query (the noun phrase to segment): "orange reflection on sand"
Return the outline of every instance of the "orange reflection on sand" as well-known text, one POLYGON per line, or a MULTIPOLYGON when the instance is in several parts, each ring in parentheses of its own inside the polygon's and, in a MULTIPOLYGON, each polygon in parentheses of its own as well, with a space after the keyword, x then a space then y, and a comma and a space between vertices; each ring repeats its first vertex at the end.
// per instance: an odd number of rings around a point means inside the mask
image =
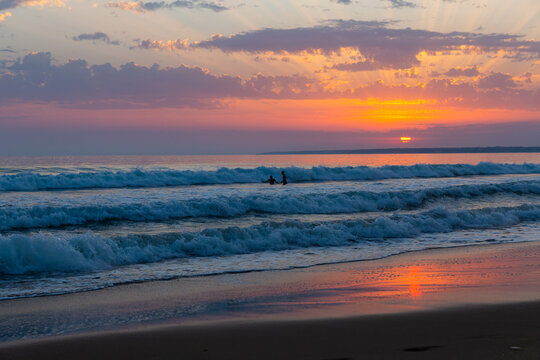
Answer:
POLYGON ((355 294, 360 297, 381 298, 396 297, 420 299, 429 295, 431 298, 471 291, 476 288, 501 287, 510 289, 518 278, 522 282, 536 283, 537 279, 535 273, 527 274, 522 273, 524 269, 530 267, 529 263, 535 263, 530 258, 525 258, 518 252, 512 253, 511 249, 505 253, 499 252, 495 246, 492 254, 486 251, 479 256, 474 253, 480 249, 475 248, 469 253, 466 248, 455 250, 461 252, 460 257, 450 258, 444 258, 444 251, 412 254, 402 257, 408 259, 407 263, 400 263, 394 259, 388 259, 389 264, 373 268, 367 266, 361 271, 355 272, 355 278, 350 280, 360 289, 364 288, 370 289, 370 291, 355 294))
POLYGON ((409 284, 409 291, 411 296, 416 297, 421 296, 422 294, 421 287, 421 283, 420 285, 421 280, 419 277, 419 270, 417 266, 412 266, 414 267, 409 268, 409 274, 408 278, 403 279, 406 280, 409 284))
MULTIPOLYGON (((429 261, 427 262, 420 262, 410 265, 385 267, 383 275, 373 279, 373 288, 381 290, 373 292, 370 295, 374 297, 388 297, 389 293, 395 296, 404 297, 419 298, 431 293, 445 292, 449 289, 458 289, 480 283, 485 281, 487 274, 481 271, 477 272, 472 271, 467 271, 465 264, 444 264, 429 261)), ((364 282, 363 278, 358 280, 364 282)))
POLYGON ((540 247, 531 247, 532 249, 525 258, 522 252, 507 247, 505 252, 496 247, 490 248, 452 249, 453 256, 449 258, 445 250, 413 253, 372 262, 359 263, 341 266, 342 271, 330 271, 324 275, 324 280, 317 292, 324 295, 316 298, 319 304, 340 304, 353 311, 363 311, 367 308, 377 308, 381 306, 393 306, 416 307, 442 301, 450 303, 488 301, 496 301, 496 295, 505 299, 523 296, 522 293, 511 291, 515 287, 537 286, 538 272, 540 268, 535 262, 540 256, 540 247))

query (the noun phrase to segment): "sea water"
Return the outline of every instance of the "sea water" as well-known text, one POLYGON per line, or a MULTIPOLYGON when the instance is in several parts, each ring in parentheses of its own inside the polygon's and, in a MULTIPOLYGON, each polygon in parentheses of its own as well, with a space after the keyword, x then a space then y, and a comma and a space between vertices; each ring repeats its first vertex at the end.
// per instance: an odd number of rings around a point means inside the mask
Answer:
POLYGON ((0 300, 87 291, 126 283, 237 272, 273 270, 378 258, 410 251, 432 248, 540 240, 540 153, 518 154, 308 155, 37 157, 0 157, 0 300), (280 180, 285 170, 289 184, 285 186, 262 183, 271 175, 280 180))

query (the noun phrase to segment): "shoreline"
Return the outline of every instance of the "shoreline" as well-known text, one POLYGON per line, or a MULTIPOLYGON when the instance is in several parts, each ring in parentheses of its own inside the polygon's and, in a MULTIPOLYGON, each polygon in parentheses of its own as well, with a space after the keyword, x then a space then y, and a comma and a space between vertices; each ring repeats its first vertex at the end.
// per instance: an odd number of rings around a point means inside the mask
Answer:
POLYGON ((468 247, 479 247, 518 244, 534 243, 537 242, 540 244, 540 240, 529 241, 524 240, 515 242, 495 243, 468 244, 439 247, 430 247, 423 249, 406 250, 402 252, 390 254, 374 258, 348 260, 332 262, 327 262, 305 265, 293 266, 285 268, 260 269, 256 269, 233 271, 228 271, 216 273, 190 275, 192 276, 184 275, 167 278, 146 280, 138 280, 116 283, 111 285, 92 289, 59 293, 44 294, 5 298, 0 298, 0 302, 22 299, 28 299, 48 297, 58 297, 76 294, 81 294, 109 289, 118 287, 156 282, 162 282, 173 281, 182 279, 205 278, 211 278, 217 276, 222 276, 255 273, 291 271, 308 269, 318 267, 356 263, 377 261, 398 256, 429 251, 458 249, 468 247))
MULTIPOLYGON (((501 339, 516 343, 513 336, 519 334, 527 345, 514 345, 540 352, 540 344, 521 333, 521 326, 540 340, 540 327, 532 327, 527 323, 540 315, 540 241, 485 245, 472 245, 407 252, 378 259, 319 265, 306 268, 227 274, 126 284, 87 292, 0 301, 0 317, 4 320, 0 327, 0 357, 8 359, 28 358, 37 354, 42 358, 73 358, 75 349, 83 348, 95 357, 116 359, 129 358, 113 349, 124 349, 128 355, 135 348, 143 353, 151 347, 158 358, 172 358, 172 348, 178 343, 191 352, 189 358, 209 358, 196 352, 195 344, 206 342, 223 354, 229 352, 237 358, 253 358, 254 354, 237 348, 241 337, 252 332, 266 332, 280 343, 287 343, 285 332, 292 334, 314 331, 333 340, 325 343, 329 349, 340 342, 340 337, 361 343, 364 348, 385 343, 352 339, 350 334, 368 325, 383 334, 389 325, 404 328, 422 318, 426 325, 443 320, 452 326, 445 333, 443 325, 432 330, 440 336, 429 343, 439 346, 419 352, 432 355, 448 346, 439 344, 445 336, 459 338, 458 329, 474 327, 478 333, 487 332, 489 341, 499 344, 501 339), (492 316, 515 322, 514 329, 500 339, 490 337, 491 329, 498 326, 504 334, 504 324, 486 326, 492 316), (219 346, 229 335, 235 337, 236 345, 228 350, 219 346), (109 348, 106 353, 96 354, 92 348, 102 349, 102 345, 109 348), (481 319, 462 325, 477 312, 481 319), (453 317, 462 318, 460 325, 452 322, 453 317), (148 343, 144 338, 154 338, 155 344, 148 343), (523 314, 515 314, 515 307, 522 309, 523 314)), ((430 346, 426 341, 404 343, 403 348, 430 346)), ((429 338, 430 333, 413 326, 419 338, 429 338)), ((395 356, 388 353, 380 353, 372 349, 374 356, 395 356)), ((253 339, 263 346, 271 346, 262 339, 253 339)), ((525 355, 524 351, 512 350, 509 354, 525 355)), ((397 355, 409 354, 401 348, 397 355)), ((292 358, 283 353, 278 358, 292 358)), ((468 358, 464 352, 459 358, 468 358)), ((154 358, 146 355, 138 358, 154 358)))

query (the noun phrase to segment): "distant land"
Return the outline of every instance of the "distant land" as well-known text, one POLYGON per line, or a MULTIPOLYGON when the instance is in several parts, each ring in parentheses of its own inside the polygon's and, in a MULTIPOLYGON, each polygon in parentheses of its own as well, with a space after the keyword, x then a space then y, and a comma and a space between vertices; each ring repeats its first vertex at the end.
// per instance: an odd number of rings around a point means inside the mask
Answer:
POLYGON ((451 153, 527 153, 540 152, 540 146, 534 147, 512 147, 497 146, 493 147, 451 147, 429 148, 394 148, 372 149, 361 149, 339 150, 317 150, 295 151, 289 151, 269 152, 261 153, 261 155, 279 155, 302 154, 428 154, 451 153))

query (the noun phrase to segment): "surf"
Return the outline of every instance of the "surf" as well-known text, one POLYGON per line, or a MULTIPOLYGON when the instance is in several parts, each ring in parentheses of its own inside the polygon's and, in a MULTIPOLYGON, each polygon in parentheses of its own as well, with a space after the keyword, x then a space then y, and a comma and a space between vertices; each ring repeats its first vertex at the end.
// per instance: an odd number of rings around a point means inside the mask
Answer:
POLYGON ((85 171, 74 173, 42 174, 38 172, 24 172, 0 176, 0 191, 33 191, 100 188, 98 189, 133 187, 161 187, 193 185, 238 184, 259 183, 271 175, 278 177, 281 171, 286 171, 289 183, 315 182, 322 181, 340 181, 424 178, 453 177, 483 175, 524 174, 540 174, 540 164, 503 164, 487 162, 483 162, 476 165, 464 164, 420 164, 408 166, 392 165, 378 167, 358 166, 336 167, 317 166, 309 168, 291 167, 280 168, 263 166, 255 168, 223 168, 213 171, 181 170, 165 169, 161 170, 139 169, 111 171, 85 171))
POLYGON ((438 208, 416 214, 395 214, 381 215, 366 219, 308 222, 293 220, 278 222, 269 222, 243 227, 208 228, 201 231, 154 234, 134 234, 112 237, 102 236, 89 231, 85 233, 55 233, 39 232, 31 234, 23 233, 0 235, 0 274, 11 275, 62 272, 92 271, 124 265, 153 262, 176 258, 197 257, 212 257, 228 255, 288 250, 301 248, 346 246, 364 242, 382 245, 425 234, 446 233, 470 229, 488 229, 514 226, 526 222, 540 221, 540 205, 522 205, 514 207, 492 207, 470 210, 451 211, 443 208, 438 208))

